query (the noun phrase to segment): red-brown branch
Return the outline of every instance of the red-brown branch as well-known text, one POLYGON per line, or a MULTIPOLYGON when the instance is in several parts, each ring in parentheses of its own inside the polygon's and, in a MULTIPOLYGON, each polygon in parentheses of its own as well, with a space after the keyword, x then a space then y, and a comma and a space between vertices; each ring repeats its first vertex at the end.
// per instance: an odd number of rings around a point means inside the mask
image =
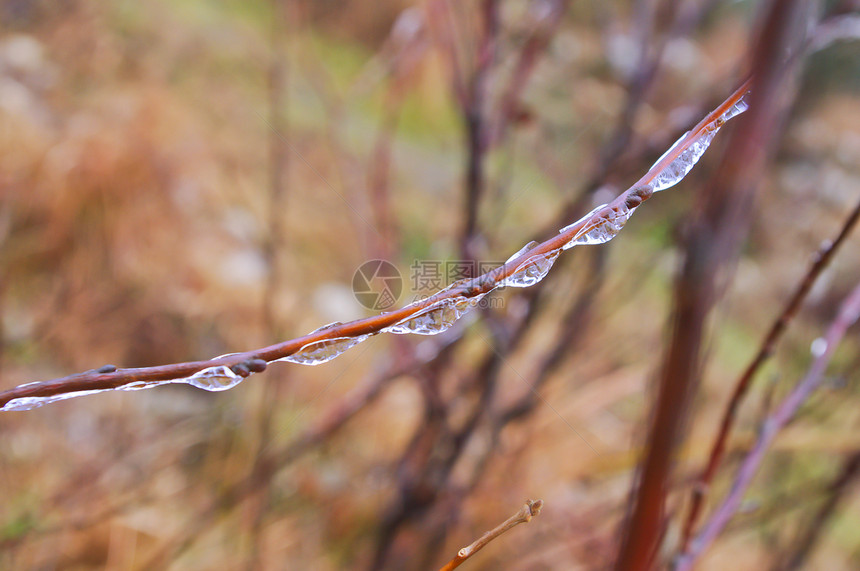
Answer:
POLYGON ((859 283, 844 301, 836 317, 824 336, 824 350, 813 362, 805 376, 782 402, 774 413, 763 424, 758 439, 740 467, 730 492, 705 526, 702 532, 691 542, 688 550, 678 560, 675 571, 689 571, 697 559, 712 542, 737 510, 743 497, 767 452, 779 431, 791 420, 799 408, 820 384, 827 366, 848 328, 856 322, 860 316, 860 285, 859 283))
POLYGON ((736 383, 733 393, 725 409, 719 430, 712 445, 707 465, 694 485, 692 503, 684 528, 682 551, 686 548, 700 514, 709 487, 724 456, 726 445, 743 399, 757 373, 772 354, 777 343, 798 311, 815 282, 854 227, 860 217, 860 202, 858 202, 834 240, 822 245, 810 267, 765 337, 758 351, 736 383))

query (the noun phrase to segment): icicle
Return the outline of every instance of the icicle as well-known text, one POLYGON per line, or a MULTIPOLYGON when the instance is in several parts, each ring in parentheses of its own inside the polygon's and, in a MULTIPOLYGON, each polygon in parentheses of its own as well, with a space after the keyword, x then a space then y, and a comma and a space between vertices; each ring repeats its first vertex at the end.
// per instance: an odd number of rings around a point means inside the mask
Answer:
POLYGON ((311 334, 319 332, 337 327, 343 325, 343 323, 339 321, 336 321, 322 326, 312 331, 311 334))
POLYGON ((504 287, 529 287, 539 282, 546 276, 560 253, 560 250, 555 250, 547 254, 541 254, 531 257, 520 265, 515 272, 505 279, 500 285, 504 287))
POLYGON ((356 337, 342 337, 331 339, 326 339, 309 343, 303 346, 295 353, 286 357, 277 360, 313 366, 328 362, 337 357, 352 347, 367 339, 370 335, 363 335, 356 337))
MULTIPOLYGON (((564 233, 573 227, 581 224, 587 221, 592 217, 599 211, 606 207, 608 204, 601 204, 575 222, 568 225, 560 229, 558 233, 564 233)), ((568 244, 562 249, 568 249, 576 244, 568 244)))
POLYGON ((539 244, 535 241, 531 241, 507 259, 505 263, 509 263, 533 248, 539 244))
POLYGON ((736 116, 742 113, 747 110, 749 106, 747 100, 751 92, 747 91, 733 106, 722 115, 720 119, 727 121, 736 116))
POLYGON ((655 193, 661 191, 673 186, 682 180, 690 171, 705 152, 713 139, 718 129, 715 125, 707 127, 705 131, 686 149, 671 163, 664 168, 654 179, 651 185, 655 193))
MULTIPOLYGON (((748 106, 746 99, 748 92, 723 114, 707 126, 697 139, 672 162, 668 165, 655 177, 650 185, 654 192, 662 191, 680 182, 690 171, 704 154, 720 128, 729 120, 747 110, 748 106)), ((651 168, 653 168, 679 144, 688 134, 684 134, 651 168)))
POLYGON ((429 306, 416 315, 387 328, 382 331, 397 334, 408 334, 435 335, 443 332, 450 328, 459 317, 469 309, 465 307, 462 311, 458 310, 457 305, 468 298, 462 297, 441 300, 429 306))
POLYGON ((591 220, 563 247, 566 249, 578 245, 593 245, 606 243, 615 237, 621 230, 631 216, 635 208, 631 209, 622 203, 622 205, 608 210, 599 217, 591 220))
POLYGON ((687 131, 676 140, 667 151, 662 154, 657 160, 654 165, 658 164, 676 148, 688 135, 690 131, 687 131))
POLYGON ((114 389, 104 389, 100 390, 95 390, 79 391, 44 397, 23 397, 10 400, 0 409, 0 411, 24 411, 34 409, 50 403, 66 400, 73 398, 105 392, 113 390, 114 389))
POLYGON ((207 391, 222 391, 230 389, 239 384, 244 378, 225 366, 215 366, 200 371, 184 379, 178 379, 170 382, 185 383, 207 391))

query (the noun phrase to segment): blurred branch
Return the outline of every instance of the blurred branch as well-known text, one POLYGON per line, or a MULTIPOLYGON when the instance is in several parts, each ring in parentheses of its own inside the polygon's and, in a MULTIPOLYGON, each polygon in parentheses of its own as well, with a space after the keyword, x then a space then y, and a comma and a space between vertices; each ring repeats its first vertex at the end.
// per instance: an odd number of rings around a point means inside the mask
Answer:
POLYGON ((188 377, 205 370, 220 376, 228 376, 232 387, 242 378, 265 369, 267 364, 301 353, 303 363, 316 364, 330 360, 355 344, 394 325, 409 326, 417 321, 439 323, 440 331, 448 327, 484 295, 499 287, 510 284, 509 278, 515 276, 521 287, 533 284, 541 279, 564 248, 581 243, 595 243, 590 236, 600 236, 602 241, 610 240, 638 206, 652 196, 654 184, 669 172, 677 183, 694 163, 688 164, 691 147, 701 148, 727 120, 723 117, 740 102, 750 88, 752 80, 747 80, 725 101, 684 136, 630 188, 608 204, 598 208, 542 243, 524 248, 503 265, 478 277, 459 281, 427 298, 390 312, 350 322, 331 324, 306 335, 263 348, 220 357, 215 359, 141 368, 118 369, 112 366, 51 380, 22 385, 0 393, 0 407, 18 399, 36 399, 22 402, 29 406, 36 406, 80 392, 120 389, 126 387, 133 389, 146 388, 167 382, 187 382, 188 377), (675 175, 680 164, 686 165, 680 176, 675 175), (321 353, 325 358, 315 359, 321 353))
POLYGON ((675 567, 676 571, 688 571, 720 532, 739 507, 744 494, 758 470, 764 457, 780 430, 792 419, 799 408, 820 384, 827 366, 848 328, 856 322, 860 316, 860 283, 843 301, 836 317, 829 327, 824 337, 823 350, 814 360, 806 375, 780 404, 776 411, 763 423, 757 441, 738 470, 735 480, 729 493, 707 523, 701 533, 691 542, 687 551, 679 556, 675 567))
MULTIPOLYGON (((286 240, 283 223, 287 213, 286 204, 289 167, 287 138, 289 134, 286 113, 289 71, 286 47, 287 24, 290 20, 289 0, 269 0, 272 19, 270 34, 271 51, 268 73, 269 135, 269 161, 270 179, 267 210, 268 216, 268 232, 262 248, 267 269, 267 275, 261 306, 265 334, 269 339, 279 337, 283 326, 279 318, 276 300, 279 292, 285 288, 283 263, 279 253, 285 250, 286 240)), ((259 393, 258 411, 259 427, 257 449, 250 471, 253 477, 263 469, 264 453, 271 443, 274 414, 278 405, 277 398, 277 388, 284 379, 284 375, 269 373, 259 393)), ((252 570, 258 567, 261 548, 263 521, 269 505, 270 487, 267 480, 258 486, 250 520, 250 532, 252 549, 247 568, 252 570)))
POLYGON ((487 86, 490 71, 495 59, 499 21, 499 11, 498 0, 482 0, 481 6, 482 26, 476 64, 468 83, 467 96, 461 111, 463 116, 466 139, 466 168, 464 214, 460 251, 463 260, 476 260, 473 243, 477 230, 478 207, 486 185, 485 156, 487 150, 486 131, 487 86))
POLYGON ((468 546, 461 549, 453 559, 440 569, 440 571, 450 571, 456 568, 484 547, 490 542, 517 525, 530 522, 533 517, 539 514, 543 506, 543 500, 528 500, 519 511, 497 527, 487 532, 480 538, 468 546))
POLYGON ((280 470, 330 438, 360 412, 378 398, 391 381, 410 372, 416 364, 411 361, 405 365, 389 368, 377 374, 368 381, 361 384, 323 412, 312 425, 279 449, 259 452, 252 469, 248 475, 228 486, 216 499, 190 519, 182 534, 173 537, 169 543, 150 556, 142 568, 149 569, 163 567, 168 561, 172 561, 193 545, 206 530, 218 523, 215 515, 220 511, 229 512, 263 487, 268 487, 272 479, 280 470))
POLYGON ((623 542, 616 565, 618 571, 650 568, 655 564, 665 524, 665 503, 675 455, 689 411, 689 401, 695 390, 703 367, 702 350, 707 319, 719 293, 718 276, 730 268, 747 233, 754 191, 768 155, 768 142, 774 138, 781 106, 775 104, 782 89, 784 49, 790 45, 790 31, 797 11, 774 1, 769 7, 760 38, 752 54, 753 83, 750 113, 733 134, 715 177, 701 195, 696 215, 692 221, 683 267, 676 283, 670 340, 659 375, 657 400, 654 405, 645 453, 634 488, 631 511, 624 527, 623 542))
POLYGON ((685 523, 681 551, 685 549, 698 519, 707 492, 724 455, 727 442, 742 402, 750 387, 755 376, 774 351, 776 345, 797 313, 816 281, 855 226, 860 214, 860 202, 858 202, 833 241, 824 243, 816 254, 813 262, 763 340, 759 350, 735 384, 733 393, 725 409, 719 430, 714 440, 707 465, 694 485, 691 507, 685 523))
POLYGON ((845 460, 841 472, 827 491, 827 496, 826 500, 814 517, 808 523, 805 531, 790 543, 793 547, 792 552, 785 557, 774 567, 774 571, 791 571, 803 569, 809 557, 813 552, 816 545, 827 528, 828 523, 836 512, 838 507, 860 475, 860 451, 855 451, 845 460))
POLYGON ((530 413, 539 402, 539 390, 564 361, 564 357, 575 352, 576 348, 587 332, 596 297, 606 277, 606 251, 596 251, 592 262, 594 266, 588 274, 588 280, 580 296, 568 309, 561 320, 562 328, 552 348, 547 353, 540 364, 537 372, 527 392, 499 413, 498 423, 501 427, 530 413))

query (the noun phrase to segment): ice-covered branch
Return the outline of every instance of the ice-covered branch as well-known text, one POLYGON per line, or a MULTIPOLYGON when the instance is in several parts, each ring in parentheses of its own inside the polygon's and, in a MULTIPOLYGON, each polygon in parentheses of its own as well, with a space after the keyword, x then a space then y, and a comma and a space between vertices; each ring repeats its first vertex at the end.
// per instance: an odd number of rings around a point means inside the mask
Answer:
POLYGON ((562 251, 580 245, 602 244, 615 237, 639 205, 657 192, 673 186, 683 179, 705 152, 719 129, 730 119, 746 110, 751 79, 747 79, 732 95, 691 130, 684 134, 637 182, 611 202, 598 207, 577 221, 561 229, 557 235, 541 243, 531 242, 516 253, 503 265, 481 276, 457 282, 428 298, 382 314, 346 323, 334 322, 300 337, 256 350, 226 355, 207 361, 197 361, 152 367, 120 369, 110 366, 52 380, 25 384, 0 393, 0 410, 28 410, 51 402, 111 390, 140 390, 171 383, 189 384, 210 391, 222 391, 233 387, 251 374, 263 371, 270 363, 282 361, 308 365, 317 365, 332 360, 350 348, 379 333, 434 335, 445 331, 489 293, 498 288, 532 286, 544 278, 562 251))

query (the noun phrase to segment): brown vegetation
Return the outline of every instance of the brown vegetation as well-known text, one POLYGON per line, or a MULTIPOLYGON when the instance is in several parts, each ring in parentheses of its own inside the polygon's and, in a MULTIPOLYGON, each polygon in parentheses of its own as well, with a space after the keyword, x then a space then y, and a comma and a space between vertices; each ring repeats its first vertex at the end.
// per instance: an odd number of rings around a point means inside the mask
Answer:
MULTIPOLYGON (((0 390, 54 377, 56 391, 134 379, 128 368, 159 367, 157 379, 191 374, 216 355, 250 350, 223 362, 248 379, 229 391, 213 394, 182 385, 77 398, 25 412, 0 412, 0 566, 5 568, 214 569, 230 568, 385 569, 496 569, 687 568, 855 568, 860 562, 857 498, 857 336, 850 326, 860 266, 855 255, 860 124, 849 65, 856 67, 856 44, 833 42, 852 35, 852 3, 828 4, 828 12, 708 2, 569 3, 562 0, 344 3, 289 0, 206 2, 0 2, 0 390), (440 335, 376 335, 320 367, 255 362, 292 354, 311 340, 357 333, 356 324, 299 337, 327 322, 363 319, 369 333, 401 320, 406 312, 377 317, 357 304, 349 285, 356 267, 381 257, 400 267, 406 290, 397 307, 439 288, 411 288, 409 269, 419 261, 501 262, 532 238, 543 241, 492 275, 501 280, 619 208, 650 198, 612 242, 563 252, 545 279, 531 287, 494 290, 491 307, 476 309, 440 335), (747 91, 731 92, 752 72, 751 110, 725 126, 697 167, 678 185, 653 197, 639 189, 662 170, 648 167, 687 129, 709 125, 747 91), (604 202, 610 205, 563 234, 556 232, 604 202), (485 547, 463 558, 462 545, 485 547)), ((493 284, 479 279, 440 294, 473 298, 493 284)))

